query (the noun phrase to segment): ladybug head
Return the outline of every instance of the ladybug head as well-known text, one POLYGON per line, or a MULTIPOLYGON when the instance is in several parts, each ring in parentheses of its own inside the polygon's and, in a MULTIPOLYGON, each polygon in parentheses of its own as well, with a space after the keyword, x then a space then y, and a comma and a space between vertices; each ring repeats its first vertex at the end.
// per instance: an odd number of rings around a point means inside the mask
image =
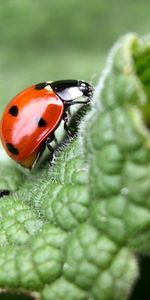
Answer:
POLYGON ((79 89, 83 94, 83 96, 85 96, 89 98, 91 98, 93 94, 93 86, 88 83, 84 81, 80 80, 79 82, 78 80, 78 85, 79 89))
POLYGON ((93 93, 93 87, 88 83, 82 80, 64 80, 60 81, 55 81, 50 83, 50 85, 53 90, 57 95, 64 103, 69 104, 79 97, 85 96, 86 97, 91 98, 93 93))

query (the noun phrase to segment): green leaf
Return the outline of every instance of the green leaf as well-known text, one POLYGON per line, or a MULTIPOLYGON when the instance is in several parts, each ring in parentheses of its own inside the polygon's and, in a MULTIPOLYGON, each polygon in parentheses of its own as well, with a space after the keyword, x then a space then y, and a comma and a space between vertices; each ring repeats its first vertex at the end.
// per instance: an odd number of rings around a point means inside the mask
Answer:
POLYGON ((11 166, 0 181, 5 188, 4 181, 8 182, 9 188, 13 185, 12 190, 18 190, 8 197, 1 199, 0 208, 0 287, 23 291, 36 292, 37 298, 45 300, 65 299, 122 300, 127 298, 138 275, 138 264, 134 253, 149 253, 150 247, 149 239, 150 221, 150 197, 150 103, 149 99, 150 63, 150 39, 139 39, 135 34, 129 34, 120 40, 114 47, 110 54, 103 74, 96 88, 94 98, 90 110, 80 123, 77 137, 72 142, 66 142, 56 151, 56 160, 52 167, 46 162, 30 174, 21 173, 21 169, 17 169, 11 173, 11 166), (18 181, 13 180, 17 175, 18 181))
POLYGON ((7 189, 11 190, 9 191, 14 191, 16 190, 23 184, 26 177, 26 175, 24 171, 18 168, 14 162, 10 160, 2 148, 0 146, 0 190, 7 189))

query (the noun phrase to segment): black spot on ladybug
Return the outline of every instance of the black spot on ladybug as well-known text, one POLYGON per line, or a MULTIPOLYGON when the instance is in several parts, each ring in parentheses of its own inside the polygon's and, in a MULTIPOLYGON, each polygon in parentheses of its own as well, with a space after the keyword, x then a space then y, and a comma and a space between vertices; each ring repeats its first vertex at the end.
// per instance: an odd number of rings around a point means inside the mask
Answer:
POLYGON ((35 85, 35 89, 39 90, 44 89, 47 85, 47 83, 45 82, 41 83, 35 85))
POLYGON ((47 124, 47 122, 42 118, 40 118, 38 122, 38 127, 45 127, 47 124))
POLYGON ((10 152, 15 155, 18 155, 19 153, 18 149, 14 147, 11 143, 6 143, 6 146, 9 151, 10 152))
POLYGON ((17 106, 15 105, 13 106, 9 109, 9 114, 11 114, 11 115, 16 117, 17 116, 19 111, 17 106))
POLYGON ((4 190, 0 190, 0 199, 2 197, 10 194, 10 191, 6 189, 4 190))

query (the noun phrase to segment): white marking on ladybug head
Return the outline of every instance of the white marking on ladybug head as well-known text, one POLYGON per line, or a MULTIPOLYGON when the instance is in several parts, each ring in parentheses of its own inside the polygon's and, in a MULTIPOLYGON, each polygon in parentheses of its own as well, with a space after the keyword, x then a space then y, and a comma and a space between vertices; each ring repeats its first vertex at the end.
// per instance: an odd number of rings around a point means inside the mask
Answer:
POLYGON ((75 99, 79 97, 83 96, 82 90, 81 92, 78 87, 71 87, 70 89, 69 87, 69 91, 70 97, 71 99, 75 99))
POLYGON ((47 91, 52 91, 52 89, 50 85, 46 85, 45 88, 47 91))

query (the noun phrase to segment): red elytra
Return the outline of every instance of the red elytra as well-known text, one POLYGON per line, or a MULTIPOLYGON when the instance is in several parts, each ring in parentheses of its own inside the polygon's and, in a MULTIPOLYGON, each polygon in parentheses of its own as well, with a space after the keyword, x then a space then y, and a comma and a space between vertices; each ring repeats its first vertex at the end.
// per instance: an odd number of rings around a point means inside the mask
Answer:
POLYGON ((46 82, 31 86, 15 96, 5 109, 1 120, 0 135, 2 143, 8 155, 14 160, 27 168, 32 168, 36 161, 38 160, 46 146, 47 140, 52 141, 55 131, 63 118, 65 122, 65 128, 68 132, 67 125, 67 110, 70 105, 77 103, 88 103, 91 97, 93 89, 91 85, 84 81, 74 80, 61 80, 63 81, 46 82), (87 97, 87 101, 75 101, 73 100, 81 96, 87 97))

